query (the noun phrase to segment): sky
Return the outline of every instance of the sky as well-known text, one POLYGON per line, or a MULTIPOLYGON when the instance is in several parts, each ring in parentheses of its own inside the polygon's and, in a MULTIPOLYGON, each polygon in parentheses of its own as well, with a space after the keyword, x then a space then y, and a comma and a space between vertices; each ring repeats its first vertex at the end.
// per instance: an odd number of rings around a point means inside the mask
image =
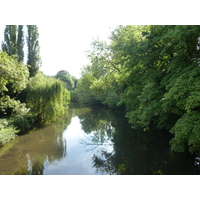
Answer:
POLYGON ((47 75, 54 75, 60 70, 67 70, 72 75, 80 79, 81 68, 85 65, 89 64, 89 60, 87 59, 86 52, 91 49, 91 44, 94 38, 100 37, 98 38, 103 41, 107 40, 111 32, 111 28, 114 26, 97 24, 98 25, 76 24, 70 25, 38 25, 39 33, 40 50, 40 54, 42 59, 42 65, 41 70, 47 75))
MULTIPOLYGON (((104 41, 109 41, 108 36, 109 37, 113 28, 118 25, 93 24, 95 25, 89 24, 73 24, 67 25, 55 24, 47 25, 43 24, 38 26, 39 34, 40 54, 42 62, 42 65, 40 69, 44 74, 49 75, 56 75, 59 70, 65 70, 69 72, 69 73, 77 78, 81 78, 81 68, 85 65, 89 64, 89 61, 86 55, 86 51, 90 50, 93 39, 98 38, 104 41)), ((4 25, 0 25, 0 39, 2 42, 3 38, 4 25)))

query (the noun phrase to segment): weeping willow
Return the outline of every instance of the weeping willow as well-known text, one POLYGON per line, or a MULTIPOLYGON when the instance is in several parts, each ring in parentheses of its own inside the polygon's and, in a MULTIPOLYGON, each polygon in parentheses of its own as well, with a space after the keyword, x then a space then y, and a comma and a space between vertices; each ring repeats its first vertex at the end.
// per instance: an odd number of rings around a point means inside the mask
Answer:
POLYGON ((48 78, 40 72, 38 72, 32 79, 31 77, 26 90, 27 93, 26 102, 28 108, 29 106, 31 114, 34 116, 43 123, 46 124, 56 120, 58 116, 64 114, 64 113, 68 107, 68 106, 70 99, 70 93, 65 87, 64 83, 61 81, 52 77, 48 78))

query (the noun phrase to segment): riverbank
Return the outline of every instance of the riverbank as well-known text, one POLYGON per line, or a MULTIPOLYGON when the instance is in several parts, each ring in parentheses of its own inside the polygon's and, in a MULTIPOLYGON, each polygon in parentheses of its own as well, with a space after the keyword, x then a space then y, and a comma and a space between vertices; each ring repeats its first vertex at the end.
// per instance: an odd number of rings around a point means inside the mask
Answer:
MULTIPOLYGON (((8 143, 12 140, 16 138, 18 136, 28 132, 36 130, 45 126, 47 124, 43 122, 42 119, 37 119, 36 117, 29 115, 14 115, 12 116, 7 116, 0 118, 0 147, 3 146, 8 143)), ((51 122, 47 123, 48 124, 56 120, 52 120, 51 122)), ((58 120, 58 117, 57 118, 58 120)))

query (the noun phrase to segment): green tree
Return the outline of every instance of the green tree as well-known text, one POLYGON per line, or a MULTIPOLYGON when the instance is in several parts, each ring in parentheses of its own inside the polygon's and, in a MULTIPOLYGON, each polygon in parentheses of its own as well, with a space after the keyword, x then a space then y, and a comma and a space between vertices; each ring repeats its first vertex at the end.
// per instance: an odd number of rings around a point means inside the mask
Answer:
POLYGON ((61 70, 57 73, 56 78, 61 80, 61 81, 65 82, 66 86, 66 87, 68 90, 72 90, 75 89, 77 80, 74 76, 71 76, 69 72, 65 70, 61 70))
POLYGON ((39 121, 42 121, 42 123, 49 123, 52 121, 56 120, 58 116, 63 114, 66 110, 70 100, 70 94, 69 92, 61 81, 51 77, 47 78, 43 73, 39 71, 35 76, 31 78, 26 89, 27 94, 26 101, 27 106, 31 109, 30 111, 32 115, 36 117, 39 121))
POLYGON ((88 104, 99 103, 105 104, 113 108, 120 105, 125 106, 127 113, 126 115, 134 128, 139 127, 146 129, 153 126, 162 129, 166 129, 173 133, 174 137, 170 142, 173 150, 178 151, 184 151, 188 145, 190 152, 200 152, 200 147, 198 144, 200 136, 198 124, 200 117, 199 73, 200 39, 200 26, 178 26, 162 26, 158 25, 148 26, 137 26, 129 25, 127 26, 118 26, 112 33, 111 38, 111 43, 108 45, 104 42, 96 40, 92 43, 92 50, 88 54, 91 64, 83 68, 82 72, 82 76, 73 95, 79 102, 88 104))
POLYGON ((34 76, 37 72, 38 71, 41 64, 40 52, 39 39, 39 34, 38 27, 35 25, 27 25, 27 39, 28 53, 27 64, 29 69, 30 75, 30 77, 34 76))
POLYGON ((2 42, 2 50, 8 54, 8 55, 12 55, 17 54, 17 25, 6 25, 4 32, 4 42, 2 42))
POLYGON ((83 105, 89 105, 96 104, 100 103, 94 95, 91 90, 90 87, 92 84, 95 78, 90 74, 89 73, 85 73, 79 80, 76 89, 73 91, 72 96, 72 100, 77 102, 83 105))
POLYGON ((24 38, 23 25, 19 25, 18 28, 17 43, 17 50, 18 60, 19 62, 23 62, 24 60, 24 49, 23 51, 24 45, 24 38))
POLYGON ((92 94, 99 101, 103 104, 105 104, 112 108, 116 106, 120 98, 120 96, 122 88, 118 81, 120 76, 121 76, 121 67, 113 57, 113 54, 109 45, 102 41, 98 40, 94 40, 92 44, 92 51, 88 52, 88 58, 90 59, 91 65, 84 67, 82 73, 84 77, 85 74, 89 74, 93 77, 93 81, 89 87, 92 94))
POLYGON ((178 151, 184 151, 188 147, 191 152, 200 153, 200 147, 198 143, 200 137, 198 124, 200 116, 199 109, 200 108, 199 83, 200 78, 199 73, 199 66, 200 44, 199 40, 200 26, 175 26, 173 30, 168 31, 163 38, 163 40, 168 41, 168 46, 170 46, 174 55, 168 65, 168 73, 161 83, 165 86, 166 91, 162 100, 163 109, 167 112, 172 112, 178 115, 179 119, 176 121, 174 126, 171 130, 175 137, 170 141, 173 150, 178 151))
POLYGON ((176 136, 170 142, 173 150, 180 151, 184 151, 188 145, 191 152, 196 152, 200 150, 197 144, 199 140, 198 126, 200 101, 198 92, 199 88, 198 84, 199 80, 199 38, 200 26, 150 26, 148 30, 142 33, 143 39, 132 44, 133 37, 123 40, 124 36, 128 36, 129 31, 126 31, 123 35, 119 34, 124 31, 117 31, 118 35, 115 38, 118 43, 122 41, 118 47, 118 52, 122 53, 123 57, 128 59, 124 62, 124 66, 130 74, 127 77, 127 87, 122 96, 125 104, 128 111, 127 115, 133 126, 148 127, 152 122, 159 128, 165 128, 171 131, 176 136))
POLYGON ((24 45, 24 38, 23 25, 6 25, 4 32, 4 42, 2 42, 2 50, 10 55, 16 55, 18 56, 18 60, 19 62, 23 62, 24 57, 24 53, 23 49, 24 45))
POLYGON ((28 80, 28 75, 29 75, 27 67, 22 63, 19 63, 16 57, 17 56, 11 55, 13 56, 8 56, 8 54, 2 51, 0 51, 0 72, 1 70, 0 77, 0 112, 4 114, 8 113, 15 113, 26 112, 25 104, 23 104, 18 100, 16 100, 17 95, 26 87, 28 80))

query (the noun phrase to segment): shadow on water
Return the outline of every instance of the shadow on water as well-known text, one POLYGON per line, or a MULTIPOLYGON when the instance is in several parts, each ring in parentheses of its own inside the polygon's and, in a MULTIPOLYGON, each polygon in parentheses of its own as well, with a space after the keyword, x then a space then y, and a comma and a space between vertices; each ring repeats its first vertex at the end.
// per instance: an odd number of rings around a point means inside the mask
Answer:
MULTIPOLYGON (((95 170, 97 174, 111 174, 134 175, 169 174, 173 175, 196 174, 200 174, 197 164, 200 159, 195 160, 195 156, 188 153, 177 153, 170 151, 169 141, 171 136, 169 133, 152 129, 145 132, 140 129, 135 130, 131 128, 124 116, 124 112, 120 110, 112 110, 104 107, 86 108, 77 108, 73 107, 69 111, 66 117, 60 118, 54 123, 39 130, 21 136, 11 142, 0 149, 0 174, 25 174, 40 175, 45 174, 45 166, 49 166, 63 161, 68 157, 66 136, 65 138, 63 134, 71 123, 73 117, 78 116, 80 126, 84 132, 84 137, 79 139, 79 149, 78 156, 85 150, 89 153, 88 163, 91 163, 91 167, 95 170), (81 150, 80 146, 84 147, 81 150)), ((76 167, 82 166, 80 162, 76 167)), ((59 167, 57 170, 62 170, 59 167)), ((63 165, 56 165, 60 167, 63 165)), ((85 160, 83 164, 87 161, 85 160)))

